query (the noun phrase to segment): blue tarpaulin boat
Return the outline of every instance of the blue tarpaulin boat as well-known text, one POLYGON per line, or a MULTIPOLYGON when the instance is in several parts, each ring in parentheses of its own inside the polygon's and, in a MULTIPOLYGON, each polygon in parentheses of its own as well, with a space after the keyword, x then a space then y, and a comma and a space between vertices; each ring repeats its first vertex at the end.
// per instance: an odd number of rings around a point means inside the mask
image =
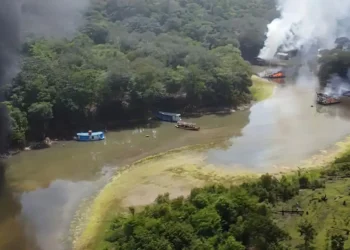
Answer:
POLYGON ((79 141, 96 141, 103 140, 105 139, 104 132, 94 132, 90 131, 86 133, 77 133, 76 140, 79 141))
POLYGON ((155 113, 155 116, 160 120, 168 122, 176 122, 181 121, 181 114, 165 112, 158 111, 160 112, 155 113))

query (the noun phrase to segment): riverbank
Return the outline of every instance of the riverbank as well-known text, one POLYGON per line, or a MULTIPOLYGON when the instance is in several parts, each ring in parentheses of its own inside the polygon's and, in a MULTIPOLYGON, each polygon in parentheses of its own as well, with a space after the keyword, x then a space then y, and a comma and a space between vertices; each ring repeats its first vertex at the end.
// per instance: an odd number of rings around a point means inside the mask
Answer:
MULTIPOLYGON (((103 248, 103 233, 108 225, 108 221, 116 214, 127 210, 129 206, 142 206, 153 202, 157 195, 163 193, 168 192, 173 198, 182 195, 187 196, 193 187, 200 187, 212 183, 241 183, 256 176, 256 174, 250 171, 244 170, 239 166, 232 166, 229 168, 211 165, 205 163, 205 150, 212 146, 195 145, 193 146, 173 150, 143 159, 119 170, 117 175, 98 195, 90 208, 85 211, 83 217, 78 220, 86 222, 72 229, 75 240, 73 244, 74 249, 96 249, 103 248)), ((253 97, 260 101, 271 96, 275 85, 253 76, 253 86, 256 85, 253 97)))
MULTIPOLYGON (((103 239, 110 220, 119 213, 127 212, 130 206, 137 207, 143 207, 144 205, 151 204, 158 195, 164 193, 169 193, 171 198, 181 196, 187 196, 193 187, 202 187, 209 184, 218 183, 228 186, 231 185, 238 185, 247 181, 256 179, 259 175, 255 173, 244 170, 238 166, 230 166, 230 168, 206 164, 204 154, 202 154, 206 147, 200 148, 194 148, 189 152, 190 148, 179 149, 147 158, 133 164, 123 171, 109 183, 96 199, 90 211, 89 221, 85 230, 78 242, 79 244, 75 245, 75 249, 103 249, 106 243, 103 239)), ((281 176, 286 174, 292 177, 297 173, 309 176, 310 180, 318 179, 321 172, 328 168, 338 159, 347 158, 350 151, 350 137, 349 137, 335 145, 327 151, 323 151, 306 161, 297 168, 288 168, 282 167, 273 173, 276 176, 281 176)), ((290 225, 295 225, 296 221, 289 217, 288 220, 283 220, 282 226, 291 232, 292 235, 295 234, 296 226, 290 227, 290 225)), ((348 183, 347 179, 342 179, 343 184, 335 183, 330 185, 329 193, 335 195, 341 191, 333 192, 338 186, 344 188, 348 183)), ((304 192, 288 203, 280 203, 279 207, 287 206, 298 200, 302 199, 309 196, 311 191, 304 192)), ((301 204, 305 205, 305 198, 301 204)), ((282 221, 283 218, 278 218, 282 221)), ((319 191, 316 196, 320 194, 319 191)))
POLYGON ((253 101, 260 101, 264 100, 268 98, 272 95, 273 91, 273 84, 267 80, 254 75, 252 77, 253 85, 249 88, 252 95, 253 101))
MULTIPOLYGON (((207 147, 199 146, 195 146, 174 150, 160 154, 138 161, 122 170, 101 192, 94 201, 87 215, 88 219, 83 232, 75 232, 79 236, 75 242, 74 249, 104 249, 109 244, 104 241, 105 233, 109 226, 112 219, 118 214, 128 212, 129 207, 141 208, 146 205, 151 204, 159 194, 169 193, 171 198, 175 198, 179 196, 187 196, 194 187, 201 187, 215 183, 219 183, 227 186, 240 184, 258 178, 259 174, 245 170, 239 166, 216 166, 206 163, 204 152, 207 147)), ((305 162, 297 168, 277 168, 271 174, 278 176, 286 174, 290 176, 296 176, 297 172, 308 175, 310 179, 319 177, 320 172, 331 165, 336 159, 345 156, 350 150, 350 137, 339 143, 327 152, 324 151, 305 162)), ((289 223, 285 223, 285 227, 288 227, 289 223)), ((282 203, 278 206, 284 206, 282 203)))
MULTIPOLYGON (((200 145, 177 149, 146 158, 126 167, 117 174, 105 187, 96 198, 86 216, 87 222, 82 233, 74 244, 74 249, 102 249, 105 247, 103 241, 104 233, 108 226, 111 219, 118 213, 126 212, 130 206, 139 207, 152 203, 159 194, 169 193, 171 198, 182 196, 187 196, 194 187, 200 187, 212 183, 239 184, 245 181, 257 177, 254 173, 242 169, 237 166, 229 169, 205 163, 205 157, 204 152, 207 147, 200 145)), ((78 235, 82 232, 74 232, 78 235)))
MULTIPOLYGON (((275 84, 253 75, 252 80, 253 85, 250 89, 252 93, 252 100, 250 103, 246 103, 234 108, 232 107, 215 107, 198 109, 192 112, 181 112, 183 118, 187 119, 196 118, 209 115, 225 115, 233 113, 237 111, 243 111, 248 109, 257 101, 261 101, 268 98, 272 95, 275 84)), ((50 140, 48 137, 44 140, 40 142, 30 141, 22 148, 13 148, 9 150, 5 153, 0 155, 0 159, 6 159, 16 155, 24 151, 47 149, 56 144, 64 145, 67 141, 72 141, 74 134, 72 130, 72 136, 70 137, 61 138, 51 137, 56 139, 50 140)), ((150 123, 151 117, 147 119, 125 121, 121 123, 115 124, 108 124, 111 126, 104 126, 105 131, 119 131, 123 129, 129 129, 135 127, 146 127, 150 123)), ((152 125, 156 127, 156 124, 152 125)))

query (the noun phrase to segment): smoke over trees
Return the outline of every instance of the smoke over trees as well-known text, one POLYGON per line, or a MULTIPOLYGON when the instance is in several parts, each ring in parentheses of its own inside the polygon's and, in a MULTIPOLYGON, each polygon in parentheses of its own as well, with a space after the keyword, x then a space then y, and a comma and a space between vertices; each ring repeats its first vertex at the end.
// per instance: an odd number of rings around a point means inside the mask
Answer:
POLYGON ((179 0, 125 1, 93 1, 90 5, 87 0, 64 1, 59 4, 53 0, 26 0, 21 7, 22 30, 34 35, 34 39, 27 39, 21 54, 20 73, 16 76, 7 94, 7 104, 16 133, 11 139, 20 145, 26 137, 35 140, 40 140, 44 136, 70 138, 75 131, 90 128, 99 129, 107 124, 118 124, 133 120, 147 119, 151 110, 165 108, 170 111, 215 107, 233 107, 250 100, 251 96, 248 88, 251 84, 251 68, 243 59, 249 60, 256 56, 264 41, 264 26, 275 17, 274 0, 263 0, 258 3, 254 0, 236 0, 222 1, 204 0, 183 1, 179 0), (33 22, 33 27, 23 28, 33 22), (57 24, 55 17, 61 17, 57 24))
POLYGON ((304 49, 308 50, 312 45, 317 44, 323 48, 331 49, 334 45, 335 39, 340 36, 346 36, 350 35, 349 13, 350 9, 350 1, 346 0, 340 0, 336 1, 328 0, 278 0, 277 3, 278 10, 280 11, 280 17, 272 21, 268 26, 267 38, 264 47, 261 51, 259 56, 264 59, 271 59, 280 47, 286 50, 297 49, 304 49), (301 9, 304 11, 295 11, 301 9))
MULTIPOLYGON (((18 2, 11 0, 3 0, 0 7, 0 102, 4 101, 3 90, 3 86, 10 81, 14 74, 16 66, 16 61, 17 53, 20 43, 20 32, 19 13, 18 2)), ((0 154, 4 151, 9 130, 9 120, 7 114, 6 107, 2 104, 0 104, 0 154)))
POLYGON ((5 98, 5 86, 9 85, 13 79, 20 70, 20 57, 19 53, 21 42, 25 41, 27 36, 34 38, 43 37, 54 37, 59 38, 71 36, 82 23, 83 13, 89 5, 90 0, 76 0, 72 1, 68 0, 61 1, 49 0, 2 0, 0 4, 0 154, 6 149, 8 134, 12 131, 16 141, 24 136, 27 126, 26 116, 16 107, 14 107, 9 103, 4 104, 5 98), (10 111, 10 118, 7 112, 10 111))

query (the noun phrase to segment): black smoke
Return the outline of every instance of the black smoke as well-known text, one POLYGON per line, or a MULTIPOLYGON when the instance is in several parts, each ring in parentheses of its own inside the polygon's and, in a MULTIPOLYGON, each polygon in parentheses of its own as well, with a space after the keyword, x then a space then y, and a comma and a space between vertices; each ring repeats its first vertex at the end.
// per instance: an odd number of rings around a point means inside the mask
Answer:
MULTIPOLYGON (((16 70, 17 53, 20 45, 20 28, 19 9, 19 5, 18 1, 14 0, 1 0, 0 5, 0 102, 4 102, 4 97, 3 90, 4 86, 10 82, 13 77, 16 70)), ((2 153, 5 149, 9 131, 9 121, 7 113, 6 108, 3 104, 0 104, 0 153, 2 153)))

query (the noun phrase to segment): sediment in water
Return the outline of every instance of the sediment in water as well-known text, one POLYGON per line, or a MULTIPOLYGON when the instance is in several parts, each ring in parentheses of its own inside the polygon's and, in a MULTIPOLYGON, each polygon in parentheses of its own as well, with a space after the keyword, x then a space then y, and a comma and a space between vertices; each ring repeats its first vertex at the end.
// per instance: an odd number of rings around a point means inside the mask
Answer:
MULTIPOLYGON (((139 207, 152 203, 158 195, 168 192, 171 197, 184 196, 188 195, 192 188, 201 186, 212 183, 218 183, 230 185, 237 184, 256 178, 258 174, 244 169, 238 166, 216 166, 206 163, 205 149, 209 146, 192 146, 169 151, 168 152, 148 157, 142 160, 138 161, 119 172, 105 188, 101 191, 92 204, 87 217, 88 219, 84 229, 79 237, 75 242, 74 249, 96 249, 97 244, 102 240, 104 230, 109 221, 118 213, 125 212, 130 206, 139 207)), ((271 173, 278 175, 302 169, 318 168, 326 166, 336 158, 350 151, 350 136, 344 140, 338 143, 327 151, 323 151, 300 164, 298 168, 278 166, 271 169, 271 173)))

